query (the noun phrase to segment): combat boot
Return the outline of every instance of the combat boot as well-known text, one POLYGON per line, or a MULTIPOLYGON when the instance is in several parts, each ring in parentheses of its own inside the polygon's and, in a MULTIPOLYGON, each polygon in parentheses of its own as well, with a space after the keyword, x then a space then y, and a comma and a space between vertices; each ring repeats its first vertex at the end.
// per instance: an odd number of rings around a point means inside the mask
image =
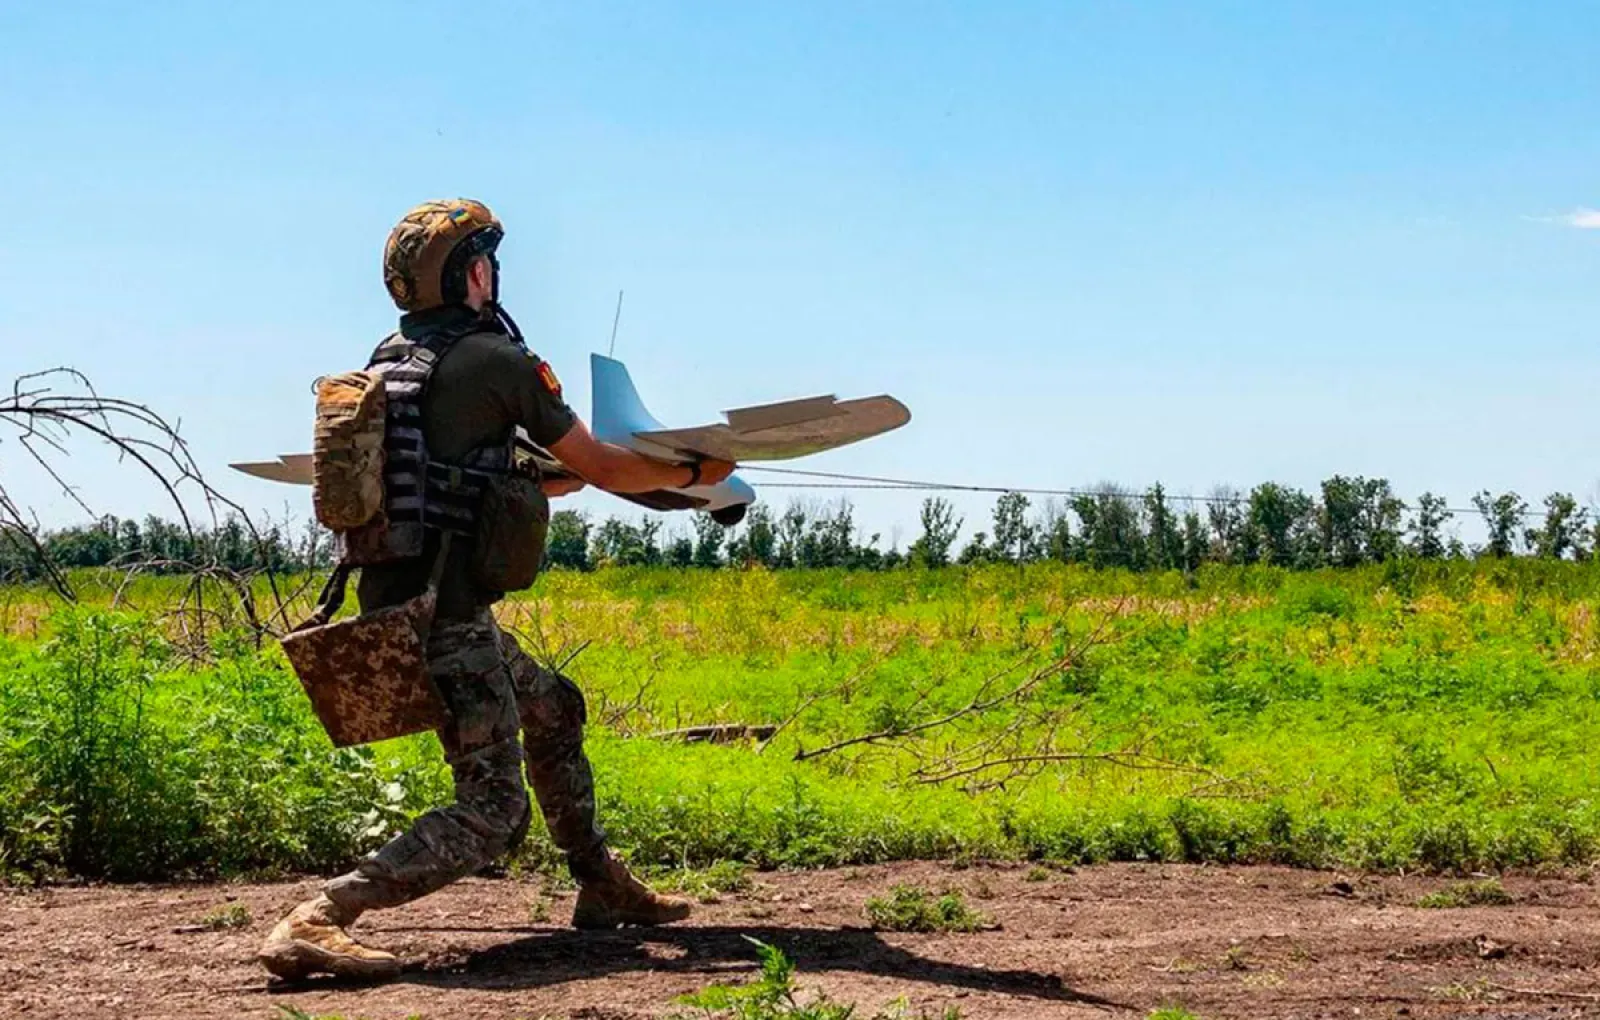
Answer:
POLYGON ((692 908, 689 900, 658 894, 633 876, 620 859, 607 851, 595 874, 584 881, 578 896, 571 924, 578 929, 611 929, 627 926, 655 926, 682 920, 689 916, 692 908))
POLYGON ((382 981, 397 976, 401 969, 400 961, 393 954, 364 947, 344 932, 344 926, 353 923, 357 915, 341 909, 323 894, 297 907, 273 929, 258 954, 259 961, 270 973, 284 980, 299 980, 314 974, 330 974, 338 977, 382 981))

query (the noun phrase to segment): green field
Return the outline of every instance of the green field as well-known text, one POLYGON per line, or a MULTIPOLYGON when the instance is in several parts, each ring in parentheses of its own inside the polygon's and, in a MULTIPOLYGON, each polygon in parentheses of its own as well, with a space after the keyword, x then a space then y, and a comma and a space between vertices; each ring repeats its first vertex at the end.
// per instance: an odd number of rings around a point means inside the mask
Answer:
MULTIPOLYGON (((730 858, 765 866, 841 864, 903 858, 1153 859, 1446 870, 1589 862, 1600 852, 1600 778, 1587 754, 1598 740, 1600 565, 1523 560, 1392 565, 1302 573, 1259 567, 1138 575, 1055 565, 882 572, 626 569, 551 574, 503 613, 535 653, 559 659, 577 651, 568 671, 587 692, 604 821, 620 847, 641 863, 699 866, 730 858), (709 723, 784 725, 771 743, 686 744, 650 734, 709 723), (989 709, 930 726, 964 706, 1016 690, 1034 675, 1037 681, 989 709), (875 733, 889 735, 797 761, 830 744, 875 733)), ((13 879, 78 874, 122 879, 328 871, 370 848, 450 789, 432 736, 337 752, 327 743, 276 647, 211 622, 204 661, 196 662, 185 621, 161 611, 184 582, 149 578, 125 593, 129 609, 52 606, 42 594, 14 588, 0 597, 0 784, 0 870, 13 879)), ((535 834, 520 855, 523 865, 547 866, 551 848, 535 834)))

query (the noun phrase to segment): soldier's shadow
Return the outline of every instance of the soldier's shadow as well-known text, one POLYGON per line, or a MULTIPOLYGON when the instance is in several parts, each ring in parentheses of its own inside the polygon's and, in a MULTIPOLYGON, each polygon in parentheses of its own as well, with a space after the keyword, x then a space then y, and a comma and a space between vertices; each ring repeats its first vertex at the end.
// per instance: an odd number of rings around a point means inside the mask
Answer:
POLYGON ((925 958, 883 941, 876 932, 863 929, 721 926, 631 929, 608 932, 547 931, 475 952, 446 969, 407 971, 399 980, 437 988, 515 989, 546 986, 637 970, 704 975, 706 981, 739 981, 753 972, 757 953, 750 938, 776 946, 796 962, 799 971, 855 971, 944 986, 1112 1007, 1120 1004, 1072 989, 1056 975, 1027 970, 985 968, 925 958))

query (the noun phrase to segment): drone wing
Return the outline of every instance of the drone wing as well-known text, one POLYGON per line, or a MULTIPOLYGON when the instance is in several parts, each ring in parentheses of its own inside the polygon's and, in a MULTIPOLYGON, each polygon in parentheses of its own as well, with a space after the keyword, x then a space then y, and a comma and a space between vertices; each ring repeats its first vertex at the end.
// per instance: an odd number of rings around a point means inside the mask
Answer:
POLYGON ((312 458, 310 454, 281 455, 276 461, 235 463, 228 465, 234 469, 255 477, 288 484, 313 485, 312 458))
POLYGON ((910 412, 901 402, 886 394, 840 402, 831 396, 764 405, 725 412, 727 423, 672 430, 663 429, 635 433, 639 439, 680 452, 739 462, 779 461, 793 459, 853 444, 903 426, 910 420, 910 412))

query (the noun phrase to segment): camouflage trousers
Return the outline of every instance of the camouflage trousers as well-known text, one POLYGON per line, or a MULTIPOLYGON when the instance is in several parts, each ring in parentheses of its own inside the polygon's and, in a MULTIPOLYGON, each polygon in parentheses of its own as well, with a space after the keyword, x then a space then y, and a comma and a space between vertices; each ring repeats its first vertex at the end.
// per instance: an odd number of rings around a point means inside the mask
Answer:
POLYGON ((592 772, 581 743, 587 709, 574 682, 535 663, 485 609, 469 621, 437 624, 428 643, 429 668, 451 712, 451 723, 438 733, 455 782, 455 803, 428 812, 349 873, 329 881, 322 891, 338 905, 358 911, 393 906, 414 900, 474 872, 517 847, 528 832, 532 812, 522 776, 524 768, 554 842, 567 856, 570 869, 580 881, 599 874, 605 858, 604 833, 597 824, 592 772))

